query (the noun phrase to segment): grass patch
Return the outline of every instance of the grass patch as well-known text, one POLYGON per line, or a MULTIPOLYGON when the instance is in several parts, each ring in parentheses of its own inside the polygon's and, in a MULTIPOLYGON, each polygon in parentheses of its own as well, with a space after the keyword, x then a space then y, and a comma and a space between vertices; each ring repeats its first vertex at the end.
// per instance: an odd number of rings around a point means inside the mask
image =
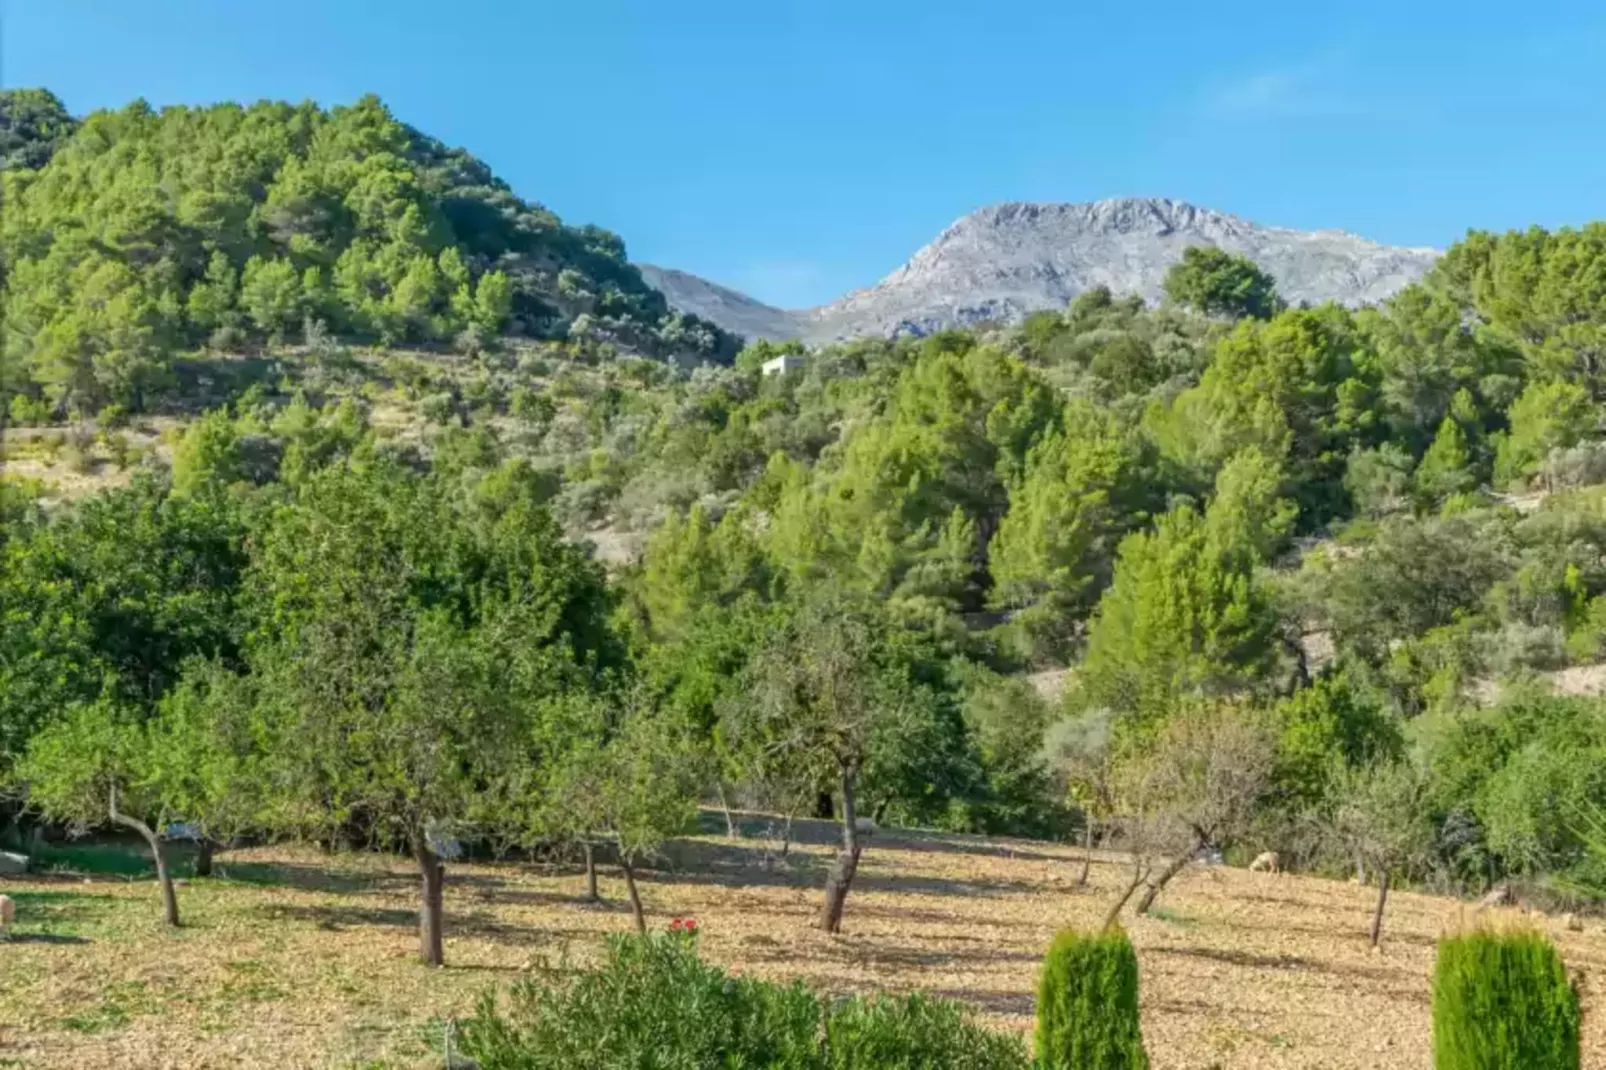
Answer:
POLYGON ((287 990, 276 982, 272 969, 260 960, 246 959, 226 963, 225 967, 232 976, 222 984, 219 995, 226 1002, 243 1002, 256 1003, 283 1000, 288 994, 287 990))
POLYGON ((97 1004, 60 1020, 67 1030, 91 1035, 107 1032, 123 1027, 137 1015, 155 1012, 159 1004, 143 981, 127 981, 108 986, 97 1004))
POLYGON ((111 896, 76 892, 37 891, 17 890, 8 894, 16 904, 16 920, 13 930, 16 936, 79 937, 118 908, 120 902, 111 896))
POLYGON ((1187 915, 1162 907, 1153 907, 1149 912, 1150 917, 1176 927, 1190 929, 1197 927, 1197 920, 1187 915))

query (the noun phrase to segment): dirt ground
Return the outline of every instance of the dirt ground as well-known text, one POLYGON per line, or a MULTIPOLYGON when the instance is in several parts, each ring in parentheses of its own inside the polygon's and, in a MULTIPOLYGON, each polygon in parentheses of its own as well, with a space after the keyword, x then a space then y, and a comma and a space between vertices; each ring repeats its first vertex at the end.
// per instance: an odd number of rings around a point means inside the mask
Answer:
MULTIPOLYGON (((229 853, 219 858, 221 878, 188 881, 180 892, 186 927, 172 934, 159 927, 157 889, 152 881, 62 876, 0 882, 20 908, 11 943, 0 944, 0 1066, 36 1068, 408 1068, 439 1047, 447 1019, 469 1015, 478 996, 541 963, 580 963, 595 955, 602 935, 631 928, 621 884, 605 869, 606 907, 582 907, 579 871, 508 863, 451 866, 447 891, 447 969, 432 972, 414 962, 414 876, 400 860, 275 850, 229 853)), ((810 826, 782 867, 755 822, 749 838, 702 837, 679 842, 642 889, 657 928, 679 914, 698 919, 704 954, 739 971, 775 978, 799 977, 829 993, 924 989, 973 1004, 997 1028, 1029 1030, 1040 955, 1058 926, 1096 924, 1123 875, 1118 857, 1098 857, 1090 888, 1076 888, 1074 850, 1052 844, 883 832, 865 855, 840 938, 811 928, 828 851, 826 826, 810 826)), ((1374 892, 1348 884, 1214 868, 1187 871, 1163 897, 1156 917, 1128 921, 1140 958, 1144 1033, 1155 1070, 1429 1067, 1430 979, 1435 939, 1465 917, 1462 903, 1409 893, 1392 897, 1382 954, 1372 953, 1365 938, 1374 892)), ((1606 972, 1606 932, 1593 920, 1585 933, 1554 932, 1586 995, 1585 1065, 1606 1065, 1606 1022, 1593 1014, 1606 972)))

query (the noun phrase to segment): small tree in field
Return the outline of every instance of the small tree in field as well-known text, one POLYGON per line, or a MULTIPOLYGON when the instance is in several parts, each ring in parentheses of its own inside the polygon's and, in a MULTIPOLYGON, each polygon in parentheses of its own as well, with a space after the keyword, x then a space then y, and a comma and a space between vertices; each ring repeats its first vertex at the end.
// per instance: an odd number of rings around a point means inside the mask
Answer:
POLYGON ((1439 945, 1433 999, 1434 1070, 1578 1070, 1581 1064, 1579 996, 1555 947, 1541 934, 1530 932, 1497 933, 1482 931, 1444 939, 1439 945))
POLYGON ((1044 1070, 1146 1070, 1148 1064, 1139 1025, 1138 964, 1131 944, 1125 933, 1112 927, 1092 935, 1066 930, 1057 935, 1044 961, 1037 1001, 1036 1049, 1039 1064, 1044 1070))
POLYGON ((921 738, 931 710, 920 689, 902 676, 890 654, 885 633, 863 609, 824 600, 804 606, 755 653, 744 675, 745 693, 726 701, 724 715, 732 739, 749 753, 754 768, 789 768, 799 784, 825 785, 834 780, 840 793, 842 842, 828 879, 818 925, 828 932, 837 933, 864 845, 860 828, 861 776, 872 763, 909 749, 909 741, 921 738))
POLYGON ((168 857, 159 832, 171 811, 150 773, 152 752, 149 728, 135 709, 106 700, 76 705, 33 738, 15 773, 26 788, 30 804, 51 818, 83 830, 108 822, 133 831, 145 841, 156 867, 166 925, 177 927, 181 920, 168 857))
POLYGON ((697 794, 704 780, 708 763, 694 736, 662 711, 643 701, 640 692, 626 703, 624 716, 614 725, 597 723, 560 761, 548 799, 549 815, 539 823, 545 831, 562 830, 589 843, 603 841, 614 847, 638 932, 647 932, 646 918, 636 881, 636 865, 657 855, 664 841, 689 829, 695 821, 697 794))
POLYGON ((1044 759, 1055 784, 1082 814, 1082 859, 1077 884, 1086 885, 1090 877, 1093 848, 1100 827, 1113 821, 1116 808, 1113 783, 1112 716, 1108 711, 1093 711, 1082 716, 1065 719, 1051 726, 1045 734, 1044 759))
POLYGON ((149 724, 148 769, 152 786, 158 789, 175 817, 189 825, 198 835, 195 876, 211 876, 214 849, 259 826, 259 813, 264 803, 259 773, 260 764, 254 696, 249 678, 233 673, 219 662, 195 660, 187 664, 179 683, 159 704, 156 718, 149 724))
POLYGON ((1407 760, 1351 773, 1343 780, 1333 829, 1352 854, 1379 877, 1378 892, 1370 933, 1372 947, 1379 947, 1388 896, 1394 879, 1421 867, 1431 855, 1434 833, 1428 781, 1421 771, 1407 760))
POLYGON ((1167 884, 1205 847, 1223 844, 1243 832, 1272 784, 1276 761, 1275 739, 1264 721, 1253 709, 1235 703, 1204 703, 1181 709, 1161 728, 1156 742, 1136 759, 1136 773, 1152 820, 1173 826, 1172 840, 1179 846, 1171 860, 1150 878, 1137 906, 1138 914, 1146 914, 1167 884))
POLYGON ((601 572, 562 536, 544 510, 521 500, 496 509, 463 501, 451 481, 390 470, 334 467, 313 476, 264 534, 249 576, 257 614, 256 638, 248 650, 268 745, 267 816, 281 829, 325 835, 357 826, 379 844, 405 848, 417 862, 421 878, 420 951, 426 964, 442 964, 444 863, 438 849, 442 834, 512 839, 526 831, 549 759, 566 748, 561 719, 549 716, 563 695, 587 688, 612 653, 601 572))

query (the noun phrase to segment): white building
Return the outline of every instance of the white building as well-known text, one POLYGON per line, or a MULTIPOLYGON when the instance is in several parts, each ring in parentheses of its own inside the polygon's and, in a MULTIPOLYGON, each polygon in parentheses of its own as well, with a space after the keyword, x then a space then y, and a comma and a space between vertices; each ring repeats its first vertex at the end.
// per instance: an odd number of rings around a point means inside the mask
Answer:
POLYGON ((799 355, 787 353, 783 354, 763 363, 761 367, 762 375, 766 377, 777 374, 784 374, 801 369, 803 365, 803 358, 799 355))

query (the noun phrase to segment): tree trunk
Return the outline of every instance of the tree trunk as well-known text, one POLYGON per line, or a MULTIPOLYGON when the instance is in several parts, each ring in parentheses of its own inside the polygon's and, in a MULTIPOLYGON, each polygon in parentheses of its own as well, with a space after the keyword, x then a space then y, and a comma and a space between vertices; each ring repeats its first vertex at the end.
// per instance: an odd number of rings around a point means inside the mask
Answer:
POLYGON ((204 837, 198 841, 197 852, 194 862, 193 872, 195 877, 211 877, 213 873, 213 864, 216 845, 210 838, 204 837))
POLYGON ((1199 848, 1203 846, 1202 842, 1196 844, 1192 851, 1180 854, 1169 863, 1156 880, 1151 881, 1137 905, 1136 913, 1141 916, 1146 916, 1160 893, 1172 879, 1185 868, 1199 848))
POLYGON ((783 860, 788 858, 790 849, 793 823, 796 804, 794 803, 792 808, 788 810, 785 816, 782 833, 782 842, 780 856, 783 860))
POLYGON ((816 818, 822 820, 831 820, 836 815, 832 795, 827 791, 820 791, 817 796, 815 814, 816 818))
POLYGON ((1085 886, 1089 883, 1094 837, 1093 822, 1091 817, 1086 817, 1085 822, 1082 866, 1076 884, 1079 888, 1085 886))
POLYGON ((599 892, 594 843, 587 841, 583 845, 586 881, 586 888, 585 901, 592 903, 601 903, 601 897, 599 892))
POLYGON ((1381 869, 1379 877, 1379 892, 1371 928, 1371 944, 1373 948, 1379 947, 1381 937, 1384 914, 1391 881, 1389 872, 1381 869))
POLYGON ((716 779, 716 785, 718 798, 726 824, 727 836, 731 838, 739 838, 741 832, 734 819, 727 797, 723 778, 716 779))
POLYGON ((841 775, 842 787, 842 815, 843 843, 828 877, 818 926, 832 935, 839 932, 846 899, 856 872, 861 850, 858 838, 856 804, 857 765, 850 764, 843 767, 841 775))
POLYGON ((647 931, 646 917, 636 884, 633 865, 628 855, 621 849, 619 859, 619 864, 625 878, 626 886, 635 924, 638 934, 645 935, 647 931))
POLYGON ((119 790, 114 786, 110 792, 109 817, 113 823, 137 832, 146 842, 152 853, 163 898, 164 918, 167 925, 175 928, 181 926, 175 891, 161 840, 154 831, 144 822, 119 812, 119 790))
POLYGON ((1107 930, 1116 923, 1123 908, 1147 878, 1151 870, 1143 866, 1140 860, 1135 859, 1132 879, 1122 894, 1107 914, 1100 927, 1100 931, 1107 930))
POLYGON ((426 839, 421 834, 415 841, 415 855, 421 872, 421 898, 419 922, 420 956, 425 965, 438 967, 443 965, 443 908, 444 865, 438 855, 430 848, 426 839))

